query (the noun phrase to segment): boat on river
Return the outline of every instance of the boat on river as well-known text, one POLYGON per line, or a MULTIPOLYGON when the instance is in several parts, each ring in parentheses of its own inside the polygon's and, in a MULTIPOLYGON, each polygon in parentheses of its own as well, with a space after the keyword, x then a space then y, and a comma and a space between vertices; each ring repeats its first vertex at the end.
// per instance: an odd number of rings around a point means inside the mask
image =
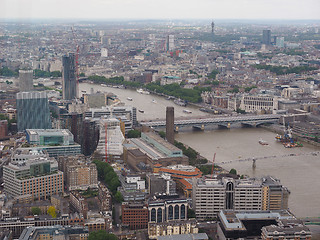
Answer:
POLYGON ((180 99, 176 99, 175 98, 174 103, 180 106, 186 106, 187 105, 186 101, 182 100, 179 98, 180 99))
POLYGON ((144 90, 141 88, 136 90, 138 91, 137 92, 141 94, 145 94, 148 95, 151 93, 148 91, 144 90))
POLYGON ((264 145, 269 145, 268 142, 265 141, 261 139, 259 140, 259 144, 264 145))

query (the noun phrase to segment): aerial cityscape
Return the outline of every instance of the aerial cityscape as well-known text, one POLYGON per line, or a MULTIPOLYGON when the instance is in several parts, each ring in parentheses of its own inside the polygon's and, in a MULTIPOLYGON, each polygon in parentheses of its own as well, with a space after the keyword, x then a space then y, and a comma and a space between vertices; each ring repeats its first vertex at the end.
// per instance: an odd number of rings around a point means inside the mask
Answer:
POLYGON ((155 239, 160 240, 220 240, 224 239, 303 240, 320 239, 320 180, 320 21, 318 13, 320 3, 314 0, 307 0, 303 5, 297 1, 280 0, 277 6, 266 4, 273 1, 216 1, 214 10, 212 1, 171 1, 156 2, 141 0, 119 2, 93 0, 91 4, 72 0, 62 9, 51 1, 32 0, 30 6, 23 1, 5 1, 0 7, 0 240, 69 240, 155 239), (166 12, 165 4, 172 4, 166 12))

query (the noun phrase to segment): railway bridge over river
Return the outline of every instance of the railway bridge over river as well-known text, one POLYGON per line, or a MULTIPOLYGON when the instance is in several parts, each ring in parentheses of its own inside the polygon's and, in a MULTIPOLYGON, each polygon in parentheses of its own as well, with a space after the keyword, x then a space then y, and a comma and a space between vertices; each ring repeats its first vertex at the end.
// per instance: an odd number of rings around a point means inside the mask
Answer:
MULTIPOLYGON (((184 120, 174 120, 175 131, 179 131, 180 128, 185 127, 191 127, 195 129, 203 130, 207 127, 214 125, 224 128, 230 128, 234 124, 238 124, 240 123, 245 126, 257 127, 257 126, 268 123, 274 123, 279 121, 281 115, 275 114, 270 114, 266 115, 249 115, 231 116, 203 118, 192 118, 184 120)), ((140 122, 141 125, 156 128, 164 128, 166 125, 166 120, 160 121, 152 121, 140 122)))

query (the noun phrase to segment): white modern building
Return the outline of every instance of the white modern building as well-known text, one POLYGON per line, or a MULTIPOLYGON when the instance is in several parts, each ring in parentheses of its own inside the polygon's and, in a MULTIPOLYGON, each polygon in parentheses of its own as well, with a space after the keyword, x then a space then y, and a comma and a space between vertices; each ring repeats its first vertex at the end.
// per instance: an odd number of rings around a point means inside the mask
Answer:
POLYGON ((250 95, 243 95, 241 101, 240 105, 240 109, 245 110, 245 112, 263 112, 261 111, 269 112, 273 113, 271 112, 278 110, 278 98, 273 96, 263 95, 254 96, 250 95))
POLYGON ((220 210, 231 210, 240 211, 280 210, 288 208, 288 197, 289 193, 288 189, 282 186, 279 181, 271 177, 267 177, 260 179, 234 179, 230 178, 214 179, 194 178, 192 183, 193 187, 192 192, 192 196, 193 208, 195 211, 197 218, 211 218, 217 216, 220 210))

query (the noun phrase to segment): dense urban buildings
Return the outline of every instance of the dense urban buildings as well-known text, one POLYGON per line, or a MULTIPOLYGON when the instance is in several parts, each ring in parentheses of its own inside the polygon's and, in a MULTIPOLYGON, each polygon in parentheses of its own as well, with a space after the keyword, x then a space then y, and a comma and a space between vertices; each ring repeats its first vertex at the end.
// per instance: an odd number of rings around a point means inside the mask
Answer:
MULTIPOLYGON (((320 126, 320 42, 319 37, 320 25, 317 21, 291 22, 252 21, 234 22, 207 19, 186 21, 174 20, 150 21, 94 22, 1 22, 0 27, 0 160, 3 176, 0 180, 0 237, 28 239, 87 239, 90 234, 94 239, 97 230, 111 232, 121 239, 200 239, 311 239, 311 231, 303 224, 304 218, 318 214, 317 172, 320 126), (293 193, 288 201, 290 191, 276 179, 265 175, 272 175, 280 178, 293 193), (301 219, 294 218, 295 211, 301 219), (265 124, 264 129, 256 127, 265 124)), ((308 218, 313 225, 317 219, 308 218)))

